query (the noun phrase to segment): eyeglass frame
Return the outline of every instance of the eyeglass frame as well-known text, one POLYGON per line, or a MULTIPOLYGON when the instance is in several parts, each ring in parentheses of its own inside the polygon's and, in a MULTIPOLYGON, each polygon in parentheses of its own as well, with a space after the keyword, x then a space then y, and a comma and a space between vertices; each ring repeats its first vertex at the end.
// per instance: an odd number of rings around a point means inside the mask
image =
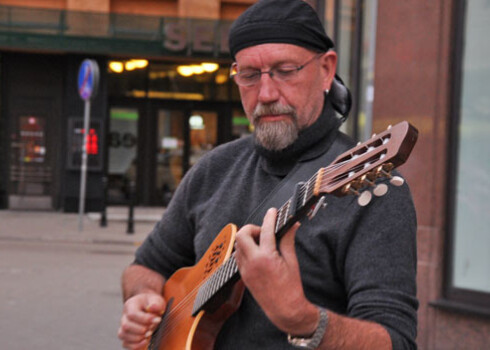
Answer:
MULTIPOLYGON (((240 84, 234 77, 241 75, 237 68, 237 63, 233 62, 230 68, 230 73, 229 77, 234 80, 237 85, 244 87, 249 87, 257 85, 260 81, 263 74, 268 74, 270 78, 276 82, 287 82, 296 75, 291 76, 289 79, 283 80, 276 80, 273 78, 277 73, 278 67, 274 67, 267 71, 263 71, 259 69, 254 69, 250 68, 250 70, 256 71, 253 74, 258 77, 257 81, 250 84, 240 84)), ((288 73, 298 73, 309 64, 321 56, 325 54, 325 52, 321 52, 316 54, 308 60, 303 64, 298 66, 288 66, 288 73)))

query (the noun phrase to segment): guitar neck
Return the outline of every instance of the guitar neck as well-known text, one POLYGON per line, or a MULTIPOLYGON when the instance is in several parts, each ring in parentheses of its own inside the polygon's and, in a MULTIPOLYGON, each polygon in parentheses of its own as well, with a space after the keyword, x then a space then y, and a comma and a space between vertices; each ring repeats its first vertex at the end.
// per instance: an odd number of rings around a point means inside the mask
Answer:
MULTIPOLYGON (((402 122, 372 137, 372 138, 341 154, 331 164, 315 173, 308 181, 297 184, 291 198, 278 209, 275 226, 275 232, 278 242, 292 225, 307 215, 314 216, 324 200, 323 195, 328 194, 339 196, 354 194, 359 195, 360 190, 375 186, 377 179, 391 177, 391 171, 405 162, 412 150, 418 137, 418 130, 406 122, 402 122)), ((231 285, 240 278, 234 252, 229 259, 213 272, 200 287, 194 304, 193 315, 195 315, 213 300, 227 287, 231 285)))
MULTIPOLYGON (((314 195, 315 191, 315 185, 321 169, 307 182, 297 184, 294 195, 279 208, 277 213, 275 225, 275 233, 277 240, 280 240, 289 229, 298 221, 304 217, 311 205, 317 201, 318 197, 314 195)), ((213 272, 211 276, 201 286, 196 297, 192 314, 195 316, 200 311, 205 308, 207 304, 211 302, 223 291, 238 281, 240 277, 234 251, 229 259, 213 272)))

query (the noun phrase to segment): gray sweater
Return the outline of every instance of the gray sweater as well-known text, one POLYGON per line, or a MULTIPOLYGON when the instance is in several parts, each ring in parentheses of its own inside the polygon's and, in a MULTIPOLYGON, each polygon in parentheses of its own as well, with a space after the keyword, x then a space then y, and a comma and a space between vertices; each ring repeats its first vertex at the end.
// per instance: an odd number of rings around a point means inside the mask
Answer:
MULTIPOLYGON (((305 293, 310 301, 340 314, 376 322, 384 326, 390 334, 394 349, 416 349, 415 341, 417 324, 416 273, 416 221, 415 212, 407 184, 400 187, 392 186, 385 197, 375 198, 367 207, 359 207, 354 196, 340 197, 327 196, 328 206, 310 221, 305 220, 296 234, 296 247, 305 293)), ((206 155, 187 173, 160 221, 136 253, 135 263, 144 265, 157 271, 167 278, 180 267, 193 265, 200 259, 221 229, 230 222, 242 225, 248 216, 292 168, 296 162, 306 161, 323 153, 332 141, 345 151, 354 144, 337 130, 339 124, 327 99, 321 116, 314 125, 301 132, 297 142, 282 152, 270 152, 254 144, 253 137, 243 138, 218 147, 206 155)), ((294 349, 287 343, 286 336, 270 322, 249 293, 245 292, 241 307, 226 322, 217 339, 216 349, 294 349)))

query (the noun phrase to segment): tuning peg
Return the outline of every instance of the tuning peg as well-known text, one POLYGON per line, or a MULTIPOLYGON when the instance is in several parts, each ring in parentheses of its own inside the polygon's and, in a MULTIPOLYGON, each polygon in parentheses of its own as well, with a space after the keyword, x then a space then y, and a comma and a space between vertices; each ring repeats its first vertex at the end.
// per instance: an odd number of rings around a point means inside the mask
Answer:
POLYGON ((344 194, 350 194, 359 195, 359 193, 356 188, 353 188, 355 187, 351 185, 353 184, 346 184, 343 188, 343 190, 342 190, 344 194))
POLYGON ((372 198, 372 195, 370 191, 367 190, 365 191, 359 195, 358 200, 358 204, 363 207, 369 204, 372 198))
POLYGON ((372 181, 371 176, 370 174, 364 174, 360 179, 361 183, 368 186, 373 187, 375 186, 374 182, 372 181))
POLYGON ((374 195, 378 197, 384 196, 388 191, 388 186, 385 184, 379 184, 374 188, 373 193, 374 195))
POLYGON ((403 185, 405 181, 402 177, 398 176, 395 176, 391 178, 390 181, 391 184, 398 187, 403 185))

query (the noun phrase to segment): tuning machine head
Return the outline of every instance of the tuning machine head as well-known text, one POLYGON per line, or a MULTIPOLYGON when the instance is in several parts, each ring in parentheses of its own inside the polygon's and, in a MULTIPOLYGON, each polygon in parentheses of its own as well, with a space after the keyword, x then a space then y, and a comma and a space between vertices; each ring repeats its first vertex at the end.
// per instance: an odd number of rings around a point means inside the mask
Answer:
POLYGON ((390 183, 393 185, 398 187, 403 185, 405 181, 402 177, 398 176, 393 176, 392 178, 391 176, 390 183))
POLYGON ((372 197, 372 193, 368 190, 363 191, 358 197, 358 204, 363 207, 368 205, 371 201, 372 197))

